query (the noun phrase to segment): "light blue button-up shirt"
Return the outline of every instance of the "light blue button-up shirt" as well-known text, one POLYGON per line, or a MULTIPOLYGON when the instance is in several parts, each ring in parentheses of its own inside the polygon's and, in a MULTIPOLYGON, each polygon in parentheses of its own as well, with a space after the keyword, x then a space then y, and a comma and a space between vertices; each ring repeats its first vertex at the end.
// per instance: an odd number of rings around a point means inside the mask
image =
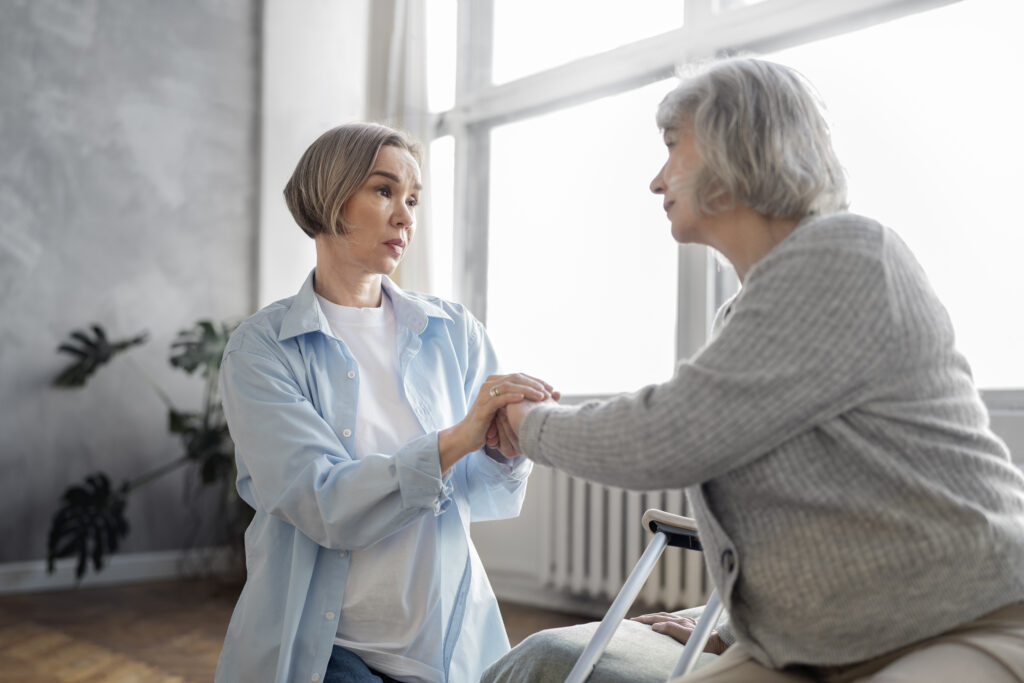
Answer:
POLYGON ((442 582, 443 662, 448 682, 474 683, 486 667, 510 648, 493 592, 469 536, 469 522, 512 517, 519 513, 532 463, 521 456, 509 462, 478 451, 465 456, 442 478, 436 432, 462 420, 482 383, 498 366, 483 326, 461 305, 402 290, 385 277, 383 285, 393 304, 397 327, 400 380, 410 405, 425 432, 395 453, 371 454, 357 461, 352 457, 360 370, 343 342, 334 336, 314 294, 312 272, 296 296, 271 304, 244 322, 229 339, 220 372, 224 408, 236 450, 238 494, 256 510, 245 536, 247 580, 230 621, 216 676, 218 682, 244 681, 313 682, 323 679, 333 646, 349 568, 349 553, 375 543, 424 514, 438 515, 442 582))

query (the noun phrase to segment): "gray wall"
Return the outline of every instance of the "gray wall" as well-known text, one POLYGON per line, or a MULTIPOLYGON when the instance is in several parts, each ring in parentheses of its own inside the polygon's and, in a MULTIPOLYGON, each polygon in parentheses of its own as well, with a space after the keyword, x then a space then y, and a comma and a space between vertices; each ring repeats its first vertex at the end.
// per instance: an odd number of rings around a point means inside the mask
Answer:
MULTIPOLYGON (((0 0, 0 523, 0 563, 43 558, 49 521, 64 487, 101 468, 117 480, 137 475, 177 456, 181 449, 166 431, 166 409, 142 376, 150 374, 183 410, 199 407, 201 384, 168 365, 169 345, 177 332, 200 318, 240 319, 253 308, 256 219, 259 0, 0 0), (71 329, 96 321, 118 338, 148 329, 151 341, 105 367, 85 389, 66 392, 48 385, 66 361, 54 349, 71 329)), ((129 508, 132 530, 125 552, 182 548, 191 542, 198 515, 186 505, 184 475, 162 478, 133 496, 129 508)))

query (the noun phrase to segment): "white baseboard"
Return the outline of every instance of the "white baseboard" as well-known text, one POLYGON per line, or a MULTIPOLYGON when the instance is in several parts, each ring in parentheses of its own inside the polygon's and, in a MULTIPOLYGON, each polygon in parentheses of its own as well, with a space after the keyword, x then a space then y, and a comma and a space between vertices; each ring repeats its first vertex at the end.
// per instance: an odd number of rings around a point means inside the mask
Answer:
MULTIPOLYGON (((226 547, 113 555, 108 561, 98 574, 91 565, 81 582, 76 581, 74 573, 77 561, 72 558, 57 560, 53 574, 48 573, 45 560, 0 564, 0 594, 6 594, 63 590, 79 587, 95 587, 179 578, 201 565, 208 572, 220 572, 231 566, 231 549, 226 547)), ((498 570, 487 573, 496 595, 500 600, 562 612, 592 616, 596 619, 602 617, 609 605, 608 600, 597 600, 569 595, 541 585, 535 576, 526 576, 498 570)))
POLYGON ((610 605, 610 601, 575 596, 541 585, 536 576, 524 576, 497 570, 488 572, 488 577, 498 600, 572 614, 590 616, 596 619, 602 618, 610 605))
POLYGON ((194 574, 199 566, 207 572, 218 573, 230 566, 231 548, 223 547, 112 555, 101 570, 97 574, 90 563, 86 574, 80 582, 75 579, 76 558, 67 558, 56 561, 53 574, 47 572, 47 562, 43 560, 0 564, 0 594, 52 591, 81 587, 91 587, 179 578, 185 575, 188 569, 194 574))

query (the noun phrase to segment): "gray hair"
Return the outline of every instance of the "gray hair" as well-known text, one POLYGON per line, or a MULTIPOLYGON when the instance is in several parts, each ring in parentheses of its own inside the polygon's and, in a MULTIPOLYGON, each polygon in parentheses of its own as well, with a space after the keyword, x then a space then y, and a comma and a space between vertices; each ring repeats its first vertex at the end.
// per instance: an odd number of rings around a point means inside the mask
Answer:
POLYGON ((285 201, 296 222, 308 236, 348 234, 350 228, 342 219, 342 211, 346 203, 365 182, 372 170, 382 146, 393 146, 408 151, 419 164, 421 160, 420 147, 400 131, 376 123, 350 123, 328 130, 317 138, 305 151, 284 189, 285 201))
POLYGON ((845 174, 832 147, 829 128, 822 111, 822 104, 812 87, 800 73, 781 64, 745 57, 735 57, 699 65, 691 75, 684 75, 681 83, 662 100, 657 113, 657 124, 662 131, 684 129, 691 133, 704 165, 697 176, 695 194, 698 210, 709 216, 726 206, 744 205, 769 218, 800 219, 808 215, 834 212, 847 208, 845 174))

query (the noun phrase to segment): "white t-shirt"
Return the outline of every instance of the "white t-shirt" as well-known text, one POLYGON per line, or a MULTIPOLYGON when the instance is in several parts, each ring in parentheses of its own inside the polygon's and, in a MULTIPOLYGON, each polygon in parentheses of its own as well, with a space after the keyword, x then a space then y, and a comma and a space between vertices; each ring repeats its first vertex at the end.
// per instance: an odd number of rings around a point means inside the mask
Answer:
MULTIPOLYGON (((335 643, 358 654, 370 667, 404 681, 423 683, 444 682, 442 657, 443 623, 440 594, 437 517, 426 512, 419 519, 366 549, 353 551, 335 643)), ((399 373, 396 322, 390 300, 385 293, 379 308, 354 308, 337 305, 318 296, 319 303, 335 335, 342 339, 357 362, 359 386, 353 457, 360 459, 371 453, 394 453, 407 442, 425 433, 404 396, 399 373)))

